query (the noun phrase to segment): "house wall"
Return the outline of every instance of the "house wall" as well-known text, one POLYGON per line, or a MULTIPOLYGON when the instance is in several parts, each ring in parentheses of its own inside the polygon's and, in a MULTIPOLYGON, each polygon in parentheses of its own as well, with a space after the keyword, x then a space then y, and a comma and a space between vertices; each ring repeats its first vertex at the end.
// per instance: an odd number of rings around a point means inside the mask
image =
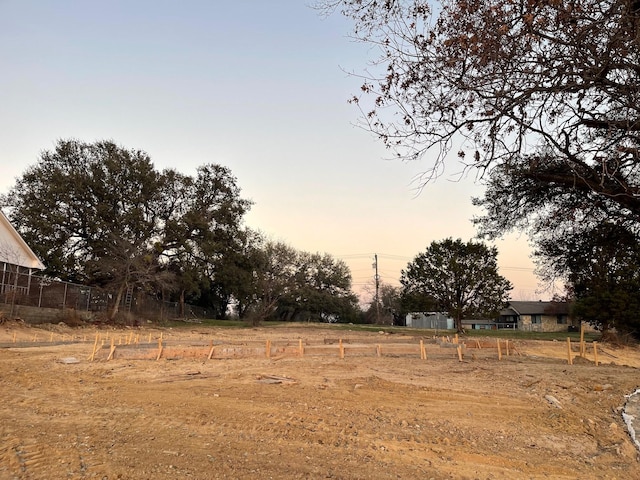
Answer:
POLYGON ((2 211, 0 211, 0 261, 28 268, 41 270, 45 268, 44 266, 25 242, 9 221, 2 211))
POLYGON ((532 315, 521 315, 518 325, 518 329, 525 331, 550 332, 557 332, 568 331, 568 324, 558 324, 558 319, 556 315, 549 316, 547 315, 542 315, 541 319, 541 323, 532 323, 532 315))

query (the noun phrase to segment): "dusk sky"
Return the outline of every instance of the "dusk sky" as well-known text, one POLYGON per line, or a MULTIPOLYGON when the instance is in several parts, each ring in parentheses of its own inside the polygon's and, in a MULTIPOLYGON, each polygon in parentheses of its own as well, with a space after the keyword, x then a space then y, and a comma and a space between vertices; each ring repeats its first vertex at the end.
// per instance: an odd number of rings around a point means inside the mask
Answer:
MULTIPOLYGON (((445 174, 418 193, 415 177, 428 166, 425 162, 404 163, 393 159, 373 135, 355 126, 359 111, 346 100, 359 90, 360 80, 345 71, 362 71, 376 54, 368 47, 350 40, 351 23, 337 14, 323 19, 302 0, 166 1, 74 1, 0 0, 0 61, 3 66, 0 81, 0 192, 5 193, 28 166, 37 162, 40 151, 53 149, 58 139, 74 138, 88 142, 109 139, 126 148, 146 150, 159 170, 170 166, 191 176, 200 164, 217 163, 231 168, 245 197, 255 202, 245 224, 302 251, 329 253, 350 265, 356 291, 373 282, 373 257, 377 253, 382 282, 399 286, 400 270, 433 241, 450 237, 468 240, 477 233, 469 220, 482 212, 471 205, 471 197, 483 193, 473 177, 458 180, 460 165, 452 154, 445 174)), ((515 284, 512 297, 519 300, 549 299, 551 292, 539 292, 525 236, 512 236, 498 243, 500 272, 515 284)))

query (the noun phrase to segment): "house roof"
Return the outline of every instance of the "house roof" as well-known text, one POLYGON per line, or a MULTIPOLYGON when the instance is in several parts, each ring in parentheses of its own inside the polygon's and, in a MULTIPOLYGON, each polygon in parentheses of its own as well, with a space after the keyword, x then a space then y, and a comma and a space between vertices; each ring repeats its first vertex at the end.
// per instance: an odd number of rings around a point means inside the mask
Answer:
POLYGON ((514 313, 518 315, 565 315, 569 313, 568 303, 564 302, 548 301, 510 301, 507 308, 501 312, 501 315, 513 315, 514 313))
POLYGON ((3 262, 28 268, 43 270, 45 267, 40 260, 22 238, 2 211, 0 211, 0 262, 3 262))

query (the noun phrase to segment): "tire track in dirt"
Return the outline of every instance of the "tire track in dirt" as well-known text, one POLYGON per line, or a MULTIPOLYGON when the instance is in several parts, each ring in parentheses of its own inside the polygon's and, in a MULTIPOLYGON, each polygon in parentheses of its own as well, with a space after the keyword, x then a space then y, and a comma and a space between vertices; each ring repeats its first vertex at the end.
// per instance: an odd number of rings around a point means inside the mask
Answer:
POLYGON ((3 446, 0 450, 0 465, 6 465, 7 478, 17 478, 21 479, 38 478, 53 478, 51 468, 49 462, 51 458, 49 450, 43 445, 33 442, 25 442, 17 438, 14 438, 3 441, 3 446))

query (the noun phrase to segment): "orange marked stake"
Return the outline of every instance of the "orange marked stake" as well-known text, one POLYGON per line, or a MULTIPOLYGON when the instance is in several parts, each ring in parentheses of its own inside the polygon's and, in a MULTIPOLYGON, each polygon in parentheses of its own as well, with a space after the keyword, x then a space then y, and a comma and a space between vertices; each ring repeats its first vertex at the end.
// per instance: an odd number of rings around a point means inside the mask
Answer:
POLYGON ((92 351, 92 353, 89 360, 93 362, 95 357, 95 353, 97 352, 97 348, 99 337, 99 336, 97 333, 96 336, 94 344, 92 351))
POLYGON ((115 346, 113 337, 112 336, 111 343, 110 352, 107 358, 107 361, 111 360, 113 357, 114 353, 116 349, 116 346, 115 346))
POLYGON ((161 357, 163 349, 162 340, 162 333, 158 341, 158 352, 156 360, 157 362, 161 357))

